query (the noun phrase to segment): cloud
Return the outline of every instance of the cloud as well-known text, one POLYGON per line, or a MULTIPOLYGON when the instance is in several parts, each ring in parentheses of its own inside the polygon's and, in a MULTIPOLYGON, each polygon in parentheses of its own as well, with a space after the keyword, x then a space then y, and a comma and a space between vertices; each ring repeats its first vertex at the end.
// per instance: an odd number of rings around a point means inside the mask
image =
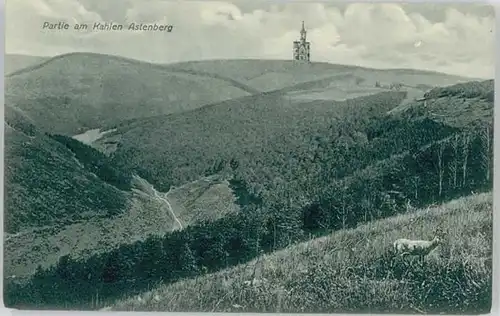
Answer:
POLYGON ((458 6, 444 5, 431 7, 424 5, 354 3, 338 6, 310 1, 305 3, 254 3, 231 1, 205 1, 107 0, 17 0, 6 3, 6 50, 11 53, 27 53, 35 55, 52 55, 74 51, 90 51, 113 54, 158 62, 170 62, 186 60, 228 58, 266 58, 289 59, 291 55, 291 42, 297 38, 301 21, 305 21, 312 48, 311 55, 313 60, 385 68, 418 68, 479 77, 494 77, 494 18, 492 9, 488 10, 483 6, 458 6), (163 23, 175 25, 173 32, 133 32, 129 31, 113 32, 71 31, 61 32, 41 30, 43 21, 64 21, 71 23, 113 22, 118 23, 163 23))

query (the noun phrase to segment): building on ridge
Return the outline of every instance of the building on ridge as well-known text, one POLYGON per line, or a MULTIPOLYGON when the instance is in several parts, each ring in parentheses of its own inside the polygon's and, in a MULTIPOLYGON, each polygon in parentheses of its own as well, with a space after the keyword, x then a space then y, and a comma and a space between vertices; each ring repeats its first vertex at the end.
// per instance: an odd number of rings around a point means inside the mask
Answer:
POLYGON ((300 32, 300 40, 298 41, 294 41, 293 44, 293 59, 297 61, 301 61, 308 62, 310 61, 310 42, 308 42, 306 37, 307 33, 305 29, 304 22, 303 20, 302 23, 302 28, 300 32))

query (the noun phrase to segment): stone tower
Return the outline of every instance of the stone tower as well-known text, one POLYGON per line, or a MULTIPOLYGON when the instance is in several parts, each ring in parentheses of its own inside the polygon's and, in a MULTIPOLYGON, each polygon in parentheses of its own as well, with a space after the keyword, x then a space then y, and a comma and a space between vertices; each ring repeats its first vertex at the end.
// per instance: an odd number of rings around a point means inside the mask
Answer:
POLYGON ((300 32, 300 40, 298 41, 294 41, 293 44, 293 59, 297 61, 301 61, 308 62, 310 61, 310 42, 307 41, 306 35, 307 33, 305 29, 304 22, 303 20, 302 23, 302 28, 300 32))

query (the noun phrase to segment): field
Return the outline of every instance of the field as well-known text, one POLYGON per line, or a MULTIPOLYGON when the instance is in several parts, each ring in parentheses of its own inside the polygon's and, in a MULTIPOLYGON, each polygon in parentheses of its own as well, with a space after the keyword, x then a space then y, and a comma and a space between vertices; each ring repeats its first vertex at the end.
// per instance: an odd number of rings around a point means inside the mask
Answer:
POLYGON ((487 312, 491 298, 492 204, 492 193, 484 193, 457 199, 441 205, 364 224, 352 229, 335 232, 330 235, 291 246, 284 250, 262 256, 248 263, 215 273, 170 284, 118 302, 106 310, 187 312, 278 312, 289 313, 312 312, 394 312, 431 313, 446 312, 450 305, 456 312, 475 313, 487 312), (390 251, 393 240, 404 237, 415 239, 432 239, 438 227, 443 230, 443 243, 427 257, 423 266, 415 259, 404 260, 393 259, 390 251), (256 279, 253 286, 246 284, 252 277, 256 279))

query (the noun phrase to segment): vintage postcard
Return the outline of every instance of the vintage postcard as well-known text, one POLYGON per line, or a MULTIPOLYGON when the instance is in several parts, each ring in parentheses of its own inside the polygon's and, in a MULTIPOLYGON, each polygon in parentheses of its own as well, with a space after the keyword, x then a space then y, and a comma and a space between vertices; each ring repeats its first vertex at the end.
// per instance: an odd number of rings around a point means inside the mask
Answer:
POLYGON ((458 3, 440 4, 270 1, 6 0, 4 197, 4 303, 12 309, 199 312, 489 314, 492 300, 494 46, 495 14, 491 5, 458 3))

